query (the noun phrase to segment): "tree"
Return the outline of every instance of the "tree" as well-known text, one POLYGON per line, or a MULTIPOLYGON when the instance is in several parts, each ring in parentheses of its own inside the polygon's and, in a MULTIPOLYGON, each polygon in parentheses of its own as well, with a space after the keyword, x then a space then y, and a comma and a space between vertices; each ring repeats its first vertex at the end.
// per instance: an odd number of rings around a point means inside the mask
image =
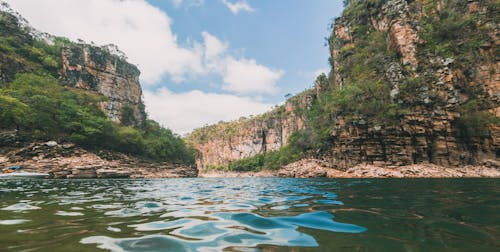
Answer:
POLYGON ((0 128, 7 128, 15 126, 18 131, 30 110, 28 106, 17 99, 9 96, 0 95, 0 128))

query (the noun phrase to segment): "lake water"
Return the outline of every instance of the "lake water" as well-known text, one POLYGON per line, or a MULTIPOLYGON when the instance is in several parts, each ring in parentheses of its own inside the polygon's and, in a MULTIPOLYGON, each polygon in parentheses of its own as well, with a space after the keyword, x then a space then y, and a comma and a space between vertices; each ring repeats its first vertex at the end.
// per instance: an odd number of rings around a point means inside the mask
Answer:
POLYGON ((194 178, 187 179, 125 180, 0 180, 0 251, 133 251, 424 251, 500 251, 500 179, 307 179, 253 178, 229 179, 210 179, 194 178))

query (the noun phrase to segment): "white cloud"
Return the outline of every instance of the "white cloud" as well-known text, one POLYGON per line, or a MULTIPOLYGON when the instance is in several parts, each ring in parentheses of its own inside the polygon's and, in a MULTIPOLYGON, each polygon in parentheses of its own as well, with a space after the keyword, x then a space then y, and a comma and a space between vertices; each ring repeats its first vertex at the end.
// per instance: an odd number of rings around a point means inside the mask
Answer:
POLYGON ((330 70, 327 68, 320 68, 322 69, 318 69, 312 72, 312 77, 315 79, 321 74, 323 73, 327 75, 328 75, 328 74, 330 70))
POLYGON ((278 89, 275 84, 280 79, 285 72, 281 70, 273 70, 258 64, 253 60, 242 59, 238 60, 232 58, 228 58, 226 63, 227 65, 224 77, 225 86, 222 87, 226 90, 242 94, 249 93, 276 93, 278 89))
POLYGON ((256 11, 244 0, 238 0, 237 2, 233 3, 228 0, 222 0, 223 4, 225 4, 230 11, 234 14, 238 14, 241 11, 252 12, 256 11))
POLYGON ((175 93, 165 88, 161 88, 154 92, 145 90, 144 94, 147 111, 151 118, 158 121, 163 125, 171 129, 177 133, 184 134, 204 125, 216 123, 221 120, 232 120, 244 115, 256 115, 269 110, 272 105, 255 101, 248 97, 243 97, 227 94, 206 93, 197 90, 181 93, 175 93))
POLYGON ((228 43, 226 42, 222 42, 217 38, 209 33, 205 31, 202 34, 204 40, 205 52, 205 57, 207 60, 211 60, 217 57, 226 52, 226 51, 228 47, 228 43))
POLYGON ((283 76, 284 71, 280 70, 275 70, 259 64, 253 59, 241 58, 237 59, 227 54, 228 43, 222 42, 217 38, 207 32, 202 33, 204 39, 205 51, 205 64, 208 70, 208 71, 217 72, 223 77, 224 84, 222 88, 227 91, 233 92, 239 94, 252 94, 261 93, 272 94, 278 91, 276 84, 279 79, 283 76))
POLYGON ((180 8, 183 4, 186 5, 187 8, 192 7, 199 7, 203 5, 204 4, 204 0, 171 0, 175 8, 180 8))
POLYGON ((174 7, 179 8, 181 5, 183 1, 184 0, 172 0, 172 5, 173 3, 174 7))
MULTIPOLYGON (((168 76, 175 82, 185 82, 191 79, 212 75, 220 77, 219 83, 223 80, 222 89, 237 94, 251 94, 253 98, 229 94, 206 93, 197 90, 180 93, 175 93, 165 88, 160 88, 155 91, 144 90, 144 96, 147 110, 151 117, 177 132, 184 134, 197 127, 223 120, 232 120, 244 115, 259 114, 269 109, 272 106, 258 99, 259 95, 277 92, 277 82, 285 72, 276 70, 258 63, 255 59, 243 57, 234 57, 229 49, 229 42, 221 40, 208 32, 202 32, 203 41, 187 41, 180 44, 175 33, 171 29, 172 21, 166 13, 142 0, 7 0, 11 7, 20 13, 36 28, 42 31, 76 40, 81 39, 101 45, 113 43, 126 53, 131 63, 137 64, 141 72, 141 82, 145 85, 158 85, 163 76, 168 76)), ((183 5, 190 0, 174 0, 183 5)), ((214 81, 209 79, 207 86, 214 81)))

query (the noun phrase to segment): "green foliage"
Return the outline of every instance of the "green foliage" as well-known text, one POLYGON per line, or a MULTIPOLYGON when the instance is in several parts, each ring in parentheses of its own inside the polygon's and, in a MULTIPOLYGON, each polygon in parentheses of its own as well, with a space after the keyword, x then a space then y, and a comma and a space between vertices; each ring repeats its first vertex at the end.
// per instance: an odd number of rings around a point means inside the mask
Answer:
POLYGON ((47 140, 51 139, 62 141, 69 140, 91 149, 103 149, 114 150, 156 160, 166 160, 181 163, 193 164, 195 152, 192 148, 186 146, 182 139, 167 129, 163 128, 156 122, 148 120, 141 129, 113 124, 97 106, 97 103, 104 99, 80 90, 73 91, 60 85, 56 79, 49 75, 39 74, 19 74, 16 79, 0 91, 0 127, 5 128, 17 127, 23 134, 28 134, 37 139, 47 140))
MULTIPOLYGON (((3 82, 0 86, 0 128, 8 129, 17 128, 19 133, 37 140, 51 140, 64 141, 68 140, 90 149, 98 149, 115 150, 156 160, 162 160, 187 164, 194 164, 194 158, 197 153, 192 148, 187 146, 181 138, 153 121, 147 119, 142 126, 135 120, 133 108, 126 106, 122 109, 124 126, 118 125, 109 120, 105 114, 99 109, 98 104, 107 98, 90 93, 80 89, 65 87, 57 80, 61 66, 61 54, 62 48, 68 48, 73 52, 72 56, 78 57, 83 61, 83 53, 80 45, 72 42, 65 38, 47 36, 52 42, 48 43, 43 39, 37 39, 30 34, 28 29, 23 29, 19 24, 16 17, 6 12, 0 12, 0 56, 2 60, 0 67, 3 82)), ((137 76, 140 72, 136 67, 126 62, 125 56, 112 54, 118 49, 114 46, 105 46, 100 48, 91 47, 90 56, 99 64, 105 64, 108 57, 114 62, 118 72, 125 75, 137 76)), ((147 118, 143 104, 138 108, 142 118, 147 118)))
POLYGON ((239 160, 229 163, 228 168, 228 170, 233 171, 256 171, 261 170, 264 164, 264 155, 262 154, 257 154, 257 155, 239 160))
POLYGON ((0 95, 0 128, 9 128, 13 126, 17 128, 22 124, 23 124, 27 114, 30 113, 28 106, 17 99, 9 96, 0 95))
POLYGON ((129 126, 133 126, 138 124, 138 123, 134 115, 134 113, 133 108, 127 105, 125 105, 122 109, 122 116, 121 121, 123 125, 129 126))
MULTIPOLYGON (((231 171, 249 171, 272 170, 276 170, 283 166, 296 161, 306 156, 305 155, 310 151, 317 147, 319 143, 314 131, 307 129, 293 133, 289 140, 289 144, 280 149, 275 151, 271 151, 231 162, 227 165, 227 169, 231 171)), ((214 168, 221 168, 219 167, 211 167, 214 168)))
POLYGON ((477 100, 473 99, 464 104, 460 106, 459 111, 460 115, 461 115, 457 121, 460 130, 463 137, 468 138, 486 135, 488 131, 488 127, 491 123, 495 123, 495 118, 489 113, 482 108, 477 100))
MULTIPOLYGON (((496 19, 496 16, 489 17, 481 12, 473 13, 464 13, 468 9, 466 1, 451 0, 449 1, 444 1, 441 8, 432 5, 426 9, 427 14, 422 20, 422 28, 419 32, 420 37, 424 43, 421 43, 419 51, 423 54, 455 59, 455 65, 460 68, 468 70, 476 64, 487 59, 486 55, 480 53, 481 46, 486 42, 492 43, 490 35, 495 32, 495 26, 485 21, 491 18, 496 19)), ((498 1, 486 0, 482 0, 481 5, 489 9, 487 13, 497 13, 499 5, 498 1)))
MULTIPOLYGON (((342 47, 337 60, 340 66, 337 70, 342 77, 343 85, 339 90, 331 90, 320 97, 315 107, 311 112, 313 115, 309 120, 312 127, 316 129, 321 139, 327 136, 328 130, 325 125, 332 125, 331 120, 338 116, 342 116, 348 121, 359 120, 361 119, 369 123, 378 125, 385 124, 389 125, 398 123, 400 117, 406 113, 407 111, 394 101, 390 94, 392 88, 385 76, 387 69, 387 63, 391 62, 398 61, 399 56, 394 49, 390 47, 386 39, 386 34, 376 31, 369 25, 361 23, 353 27, 353 35, 357 43, 342 47), (333 117, 329 115, 336 115, 333 117)), ((356 5, 362 4, 357 2, 356 5)))

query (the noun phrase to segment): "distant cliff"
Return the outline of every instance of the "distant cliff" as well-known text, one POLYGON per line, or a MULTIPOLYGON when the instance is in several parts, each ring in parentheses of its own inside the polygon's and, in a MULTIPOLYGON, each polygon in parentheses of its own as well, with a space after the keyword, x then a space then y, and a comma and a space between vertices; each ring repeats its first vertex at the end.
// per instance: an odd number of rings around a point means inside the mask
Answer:
POLYGON ((305 157, 319 158, 327 162, 329 166, 344 170, 362 163, 384 166, 398 166, 422 163, 431 163, 446 166, 457 166, 469 164, 480 164, 486 160, 500 158, 500 68, 498 47, 499 43, 498 3, 492 0, 478 1, 381 0, 369 1, 346 1, 347 6, 341 17, 336 19, 329 39, 331 71, 328 76, 323 75, 318 77, 308 109, 298 106, 289 107, 288 114, 271 117, 265 115, 277 115, 274 111, 244 123, 223 123, 195 131, 195 146, 203 153, 199 161, 205 167, 226 165, 239 162, 257 169, 267 168, 259 154, 285 147, 294 149, 295 158, 282 157, 287 154, 279 153, 280 165, 305 157), (281 128, 276 125, 293 125, 286 134, 272 134, 281 128), (290 142, 286 139, 293 131, 295 136, 290 142), (229 129, 237 135, 221 134, 229 129), (247 158, 255 155, 257 161, 247 158), (270 130, 268 136, 261 133, 270 130))
POLYGON ((291 134, 304 128, 304 115, 299 111, 306 109, 311 106, 315 96, 314 92, 307 91, 287 101, 286 104, 277 107, 271 111, 255 117, 247 118, 243 118, 237 121, 226 122, 197 129, 190 134, 187 139, 190 144, 200 151, 200 156, 197 160, 197 164, 199 168, 214 168, 226 166, 232 161, 234 161, 264 153, 278 150, 287 144, 291 134))

